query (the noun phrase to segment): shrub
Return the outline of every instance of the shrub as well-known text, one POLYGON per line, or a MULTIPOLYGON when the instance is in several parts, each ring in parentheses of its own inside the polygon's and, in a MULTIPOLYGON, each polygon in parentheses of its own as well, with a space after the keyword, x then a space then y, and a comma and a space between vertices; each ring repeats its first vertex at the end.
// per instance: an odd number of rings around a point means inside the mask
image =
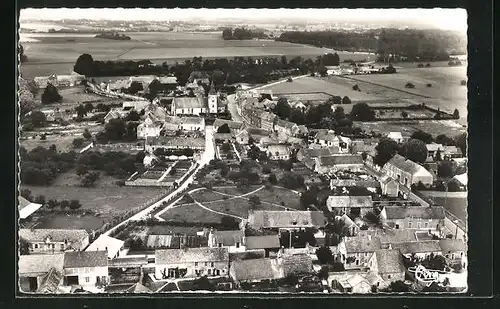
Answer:
POLYGON ((424 66, 429 67, 432 65, 429 63, 428 63, 424 66))
POLYGON ((355 91, 360 91, 360 89, 358 85, 359 84, 354 84, 356 85, 353 85, 352 89, 355 91))
POLYGON ((418 64, 417 66, 418 68, 422 68, 425 66, 422 64, 418 64))
POLYGON ((460 84, 463 86, 467 85, 467 81, 465 80, 461 80, 460 84))
POLYGON ((415 85, 410 82, 408 82, 405 86, 405 88, 411 88, 409 89, 415 88, 415 85))
POLYGON ((433 86, 431 85, 433 84, 430 83, 426 84, 426 87, 430 87, 429 88, 433 86))
POLYGON ((40 140, 46 140, 46 134, 42 134, 40 137, 40 140))
POLYGON ((115 182, 117 184, 115 185, 121 186, 119 187, 125 186, 125 180, 119 180, 115 182))
POLYGON ((401 115, 403 118, 407 118, 408 117, 408 113, 406 111, 402 111, 401 114, 401 115))
POLYGON ((83 146, 84 142, 85 141, 81 138, 75 138, 72 143, 73 147, 75 148, 79 148, 83 146))

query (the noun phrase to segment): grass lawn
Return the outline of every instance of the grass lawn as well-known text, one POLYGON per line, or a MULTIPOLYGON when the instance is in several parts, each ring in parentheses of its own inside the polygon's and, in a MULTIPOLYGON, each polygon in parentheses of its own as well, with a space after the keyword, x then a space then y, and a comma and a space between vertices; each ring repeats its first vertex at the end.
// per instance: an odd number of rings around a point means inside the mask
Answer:
POLYGON ((161 218, 167 221, 180 222, 195 222, 211 224, 216 223, 220 223, 223 216, 206 210, 200 207, 196 204, 187 204, 169 210, 162 214, 161 218))
POLYGON ((197 201, 201 203, 214 201, 221 200, 223 199, 224 195, 218 193, 207 189, 203 189, 203 190, 198 191, 191 194, 192 197, 197 201))
MULTIPOLYGON (((78 176, 76 173, 76 168, 65 173, 61 174, 56 178, 52 184, 52 186, 59 187, 80 187, 82 177, 78 176)), ((117 188, 119 187, 116 183, 119 179, 112 176, 107 175, 101 171, 96 171, 100 173, 100 177, 95 183, 95 188, 106 188, 113 187, 117 188)))
POLYGON ((36 228, 55 229, 84 229, 89 231, 98 229, 106 223, 106 219, 90 215, 83 216, 71 215, 58 214, 56 215, 46 215, 38 220, 39 223, 36 226, 36 228))
POLYGON ((240 188, 235 187, 230 186, 232 187, 213 187, 213 191, 218 192, 219 192, 235 196, 239 196, 253 191, 261 187, 262 186, 251 186, 240 188))
POLYGON ((125 211, 140 206, 144 203, 161 194, 164 190, 159 188, 119 187, 90 188, 63 186, 51 186, 47 187, 29 186, 23 186, 21 187, 31 190, 33 196, 44 195, 47 199, 67 200, 76 199, 80 201, 83 209, 90 209, 103 214, 103 216, 112 216, 118 212, 125 211))
MULTIPOLYGON (((233 198, 235 199, 230 199, 219 202, 203 203, 204 206, 211 209, 215 211, 226 213, 237 216, 245 218, 249 217, 248 216, 248 212, 250 209, 250 203, 248 199, 240 198, 233 198)), ((266 203, 262 203, 256 206, 254 210, 283 210, 283 208, 275 206, 266 203)))
POLYGON ((270 190, 264 189, 259 191, 252 195, 258 196, 262 202, 266 202, 281 205, 282 201, 286 204, 281 206, 283 206, 297 210, 301 209, 300 200, 300 196, 297 194, 285 188, 274 187, 270 190))

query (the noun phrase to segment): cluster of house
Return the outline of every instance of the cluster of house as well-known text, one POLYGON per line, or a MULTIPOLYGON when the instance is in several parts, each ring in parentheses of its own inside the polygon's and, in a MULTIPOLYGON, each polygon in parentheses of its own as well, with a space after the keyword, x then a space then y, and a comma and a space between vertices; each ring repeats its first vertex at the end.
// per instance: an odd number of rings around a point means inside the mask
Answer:
MULTIPOLYGON (((25 292, 50 293, 70 293, 78 287, 91 292, 102 292, 104 287, 110 284, 110 268, 141 268, 141 281, 146 269, 151 269, 147 274, 153 282, 168 282, 173 279, 194 279, 202 276, 230 278, 237 290, 243 283, 255 283, 264 280, 281 279, 291 275, 314 275, 322 268, 315 253, 319 246, 327 245, 323 229, 328 223, 323 213, 318 211, 250 211, 248 219, 238 230, 222 231, 210 230, 194 240, 180 237, 169 236, 149 235, 146 243, 149 248, 156 248, 153 261, 144 256, 129 255, 123 241, 102 235, 89 245, 89 234, 82 230, 25 229, 19 230, 19 236, 26 241, 29 254, 19 256, 19 273, 21 290, 25 292), (306 229, 315 230, 316 245, 299 248, 293 248, 290 232, 290 247, 284 248, 282 238, 287 238, 284 232, 302 231, 306 229), (248 233, 249 229, 260 233, 248 233)), ((416 207, 385 207, 382 213, 383 223, 387 228, 382 230, 361 230, 352 222, 345 222, 346 235, 337 246, 330 246, 335 261, 343 265, 345 272, 330 272, 327 281, 329 286, 344 292, 361 292, 374 286, 384 287, 396 280, 404 280, 405 269, 402 258, 416 257, 424 258, 432 253, 444 256, 449 264, 460 263, 466 266, 466 245, 463 240, 442 238, 434 240, 428 235, 439 234, 443 225, 444 213, 442 207, 416 207)), ((347 203, 336 201, 339 197, 330 197, 328 206, 332 208, 369 207, 361 198, 347 203)), ((351 220, 345 214, 337 216, 338 220, 351 220)))
POLYGON ((53 74, 49 76, 43 76, 35 77, 34 80, 37 85, 40 89, 46 88, 48 84, 50 84, 56 87, 72 87, 80 85, 85 79, 85 76, 74 72, 69 75, 61 75, 53 74))

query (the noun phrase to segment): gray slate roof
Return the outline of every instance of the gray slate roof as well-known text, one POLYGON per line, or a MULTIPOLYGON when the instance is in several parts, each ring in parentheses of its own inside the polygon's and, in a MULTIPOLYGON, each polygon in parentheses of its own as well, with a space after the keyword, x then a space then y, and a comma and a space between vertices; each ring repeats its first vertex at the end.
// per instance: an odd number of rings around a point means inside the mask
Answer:
POLYGON ((325 224, 325 218, 322 212, 318 211, 252 211, 249 216, 249 224, 257 228, 261 227, 263 228, 296 227, 323 227, 325 224))
POLYGON ((327 203, 328 207, 337 208, 351 207, 355 207, 372 208, 373 204, 372 197, 370 196, 328 196, 327 203))
POLYGON ((357 235, 359 236, 349 237, 345 237, 345 245, 347 253, 352 253, 375 252, 381 248, 381 244, 379 239, 373 237, 369 238, 363 235, 357 235))
POLYGON ((204 247, 200 248, 191 248, 177 249, 155 250, 155 261, 157 265, 166 264, 186 263, 203 262, 220 262, 229 261, 229 253, 227 248, 213 248, 204 247))
POLYGON ((235 281, 248 281, 255 280, 274 279, 278 279, 283 277, 282 273, 276 259, 263 258, 265 259, 256 259, 233 261, 231 264, 231 272, 235 281))
POLYGON ((285 277, 292 274, 300 274, 311 273, 313 269, 311 256, 307 254, 299 254, 295 255, 286 255, 282 257, 282 264, 284 275, 285 277))
POLYGON ((215 231, 213 232, 214 240, 214 244, 217 245, 220 243, 224 246, 235 246, 237 242, 238 243, 242 244, 243 242, 244 233, 240 230, 236 230, 232 231, 215 231))
POLYGON ((250 250, 255 249, 266 249, 279 248, 280 244, 278 235, 267 235, 263 236, 250 236, 246 237, 246 248, 250 250))
POLYGON ((55 268, 57 270, 62 270, 64 264, 65 254, 60 253, 58 254, 47 254, 25 255, 21 255, 18 262, 19 270, 20 275, 24 274, 37 273, 44 273, 48 272, 51 268, 55 268))
POLYGON ((400 243, 396 244, 392 244, 393 249, 398 249, 400 250, 402 254, 423 253, 440 252, 441 248, 438 240, 430 240, 426 241, 419 241, 400 243))
POLYGON ((344 164, 357 165, 362 165, 363 163, 362 156, 360 155, 332 155, 328 156, 320 157, 320 164, 326 166, 331 166, 344 164))
POLYGON ((404 207, 398 206, 387 206, 384 208, 386 213, 387 219, 399 219, 410 218, 433 219, 444 219, 445 215, 444 208, 441 206, 423 207, 425 206, 408 206, 404 207))
POLYGON ((403 258, 399 250, 383 249, 376 251, 376 255, 378 267, 378 273, 381 274, 399 273, 403 273, 405 270, 403 263, 403 258))
POLYGON ((64 258, 64 268, 73 268, 94 267, 108 267, 108 256, 107 251, 78 251, 76 252, 66 252, 64 258))

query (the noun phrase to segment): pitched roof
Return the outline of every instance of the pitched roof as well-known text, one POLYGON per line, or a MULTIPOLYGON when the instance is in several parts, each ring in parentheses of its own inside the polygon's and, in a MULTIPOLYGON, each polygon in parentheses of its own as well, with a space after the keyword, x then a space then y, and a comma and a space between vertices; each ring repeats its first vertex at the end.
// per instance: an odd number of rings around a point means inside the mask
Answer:
POLYGON ((467 245, 463 240, 457 239, 449 239, 445 238, 447 239, 440 239, 439 241, 439 245, 441 249, 441 251, 445 254, 449 252, 463 252, 467 251, 467 245))
POLYGON ((408 206, 404 207, 398 206, 385 206, 386 219, 391 219, 418 218, 425 219, 444 219, 445 215, 444 208, 441 206, 423 207, 425 206, 408 206))
POLYGON ((425 240, 427 241, 422 241, 406 242, 402 243, 392 244, 393 249, 399 249, 402 254, 421 253, 440 252, 441 248, 438 240, 425 240))
POLYGON ((462 185, 467 186, 468 180, 467 172, 459 175, 456 175, 452 178, 454 179, 461 183, 462 185))
POLYGON ((361 155, 350 155, 346 154, 344 155, 333 155, 321 157, 319 159, 321 165, 326 166, 344 165, 345 164, 356 165, 363 164, 363 161, 361 155))
POLYGON ((213 124, 214 128, 217 128, 225 124, 227 124, 230 129, 241 129, 244 125, 244 123, 240 122, 233 121, 224 119, 216 118, 213 124))
POLYGON ((279 156, 285 155, 289 155, 290 154, 290 150, 288 146, 287 145, 279 144, 275 144, 273 145, 268 145, 267 150, 267 152, 272 154, 273 156, 276 155, 277 152, 279 156))
POLYGON ((45 273, 49 272, 51 268, 55 268, 57 270, 62 270, 64 265, 65 253, 59 253, 57 254, 44 254, 24 255, 20 255, 18 263, 20 275, 27 275, 35 273, 45 273))
POLYGON ((393 244, 400 243, 417 241, 417 237, 413 231, 406 229, 378 229, 376 230, 370 230, 360 231, 360 235, 368 234, 379 239, 382 244, 393 244))
POLYGON ((393 139, 401 139, 403 138, 401 132, 390 132, 387 136, 388 138, 393 139))
POLYGON ((169 124, 176 124, 180 125, 185 124, 189 124, 202 125, 205 123, 205 119, 201 117, 193 117, 185 116, 181 117, 177 116, 165 116, 165 122, 169 124))
POLYGON ((455 146, 444 146, 443 153, 446 154, 460 154, 461 156, 462 152, 461 149, 455 146))
POLYGON ((148 263, 148 258, 145 256, 139 256, 129 257, 125 256, 125 257, 116 258, 108 262, 108 266, 113 267, 119 267, 123 266, 124 267, 129 267, 134 266, 138 267, 149 264, 148 263))
POLYGON ((84 251, 99 251, 106 250, 108 255, 108 258, 112 258, 116 256, 116 255, 124 245, 124 241, 109 236, 102 234, 84 251))
POLYGON ((240 230, 235 230, 231 231, 214 231, 213 234, 213 240, 215 245, 222 244, 222 246, 235 246, 237 242, 238 243, 242 244, 243 242, 244 233, 240 230))
POLYGON ((163 76, 158 78, 158 80, 163 84, 177 84, 177 78, 174 76, 163 76))
POLYGON ((163 250, 155 250, 155 260, 156 264, 187 263, 197 262, 214 261, 229 261, 229 253, 227 248, 214 248, 202 247, 200 248, 169 249, 163 250))
POLYGON ((52 267, 47 274, 42 277, 40 284, 36 292, 38 293, 49 294, 53 294, 57 293, 58 289, 61 284, 63 280, 64 276, 61 270, 58 270, 54 267, 52 267))
POLYGON ((325 225, 325 218, 322 212, 318 211, 254 211, 249 213, 249 217, 248 219, 250 224, 255 227, 268 228, 291 227, 321 227, 325 225))
POLYGON ((77 251, 75 252, 66 252, 64 258, 64 268, 73 268, 94 267, 108 267, 108 255, 106 251, 77 251))
POLYGON ((277 126, 284 127, 282 128, 290 129, 290 130, 294 128, 295 127, 299 127, 294 122, 286 121, 287 120, 278 119, 276 125, 277 126))
POLYGON ((340 220, 343 222, 346 227, 351 227, 353 226, 358 227, 358 225, 354 223, 350 217, 346 214, 344 214, 340 217, 339 221, 340 220))
POLYGON ((29 242, 45 242, 49 238, 54 242, 63 242, 67 241, 70 248, 79 249, 81 245, 82 240, 89 236, 88 232, 84 230, 62 229, 19 229, 18 233, 19 237, 24 239, 29 242))
POLYGON ((263 258, 265 259, 254 259, 233 261, 231 264, 231 273, 233 277, 233 280, 238 281, 263 280, 266 279, 276 279, 283 278, 282 272, 278 264, 277 259, 263 258))
POLYGON ((408 173, 413 174, 424 171, 428 173, 429 173, 425 168, 418 164, 410 160, 408 160, 404 157, 398 154, 397 154, 391 158, 386 164, 395 166, 397 168, 408 173))
POLYGON ((265 121, 269 121, 272 122, 278 117, 274 114, 269 112, 263 111, 262 111, 260 115, 260 118, 265 121))
POLYGON ((351 237, 345 237, 344 241, 347 253, 371 252, 375 252, 375 251, 380 249, 381 245, 380 241, 376 238, 372 237, 368 237, 364 235, 359 235, 351 237))
POLYGON ((340 141, 338 136, 332 131, 328 130, 320 130, 322 131, 318 131, 317 135, 315 137, 316 139, 321 140, 332 142, 338 142, 340 141))
POLYGON ((191 148, 196 147, 205 147, 205 139, 200 137, 181 137, 161 136, 158 137, 148 137, 147 141, 149 145, 175 146, 191 148))
POLYGON ((371 196, 328 196, 327 203, 328 207, 333 208, 356 207, 373 208, 373 202, 371 196))
POLYGON ((331 179, 330 182, 330 186, 343 187, 356 187, 354 186, 363 187, 373 187, 375 188, 380 187, 380 182, 375 180, 365 180, 345 179, 331 179))
POLYGON ((168 248, 177 249, 181 247, 181 246, 190 248, 208 246, 208 238, 204 236, 192 235, 173 235, 148 235, 146 243, 147 248, 168 248))
POLYGON ((197 96, 199 97, 175 97, 173 100, 172 104, 174 104, 175 108, 178 109, 200 108, 202 108, 207 107, 201 97, 197 96))
POLYGON ((308 254, 297 254, 293 255, 285 255, 282 257, 282 261, 283 273, 285 277, 292 274, 300 274, 311 273, 313 269, 311 256, 308 254))
POLYGON ((327 156, 341 152, 340 151, 340 149, 336 146, 331 146, 333 147, 323 148, 317 148, 313 149, 309 148, 304 148, 301 150, 305 156, 313 158, 318 157, 327 156))
POLYGON ((42 204, 34 203, 30 202, 20 195, 18 198, 19 204, 18 208, 19 214, 20 219, 24 219, 28 217, 37 210, 43 206, 42 204))
POLYGON ((246 237, 246 248, 250 250, 255 249, 267 249, 278 248, 280 247, 280 243, 278 235, 274 235, 254 236, 250 236, 246 237))
POLYGON ((403 273, 405 270, 403 263, 403 258, 399 250, 387 249, 383 249, 376 251, 376 255, 378 267, 378 274, 395 273, 403 273))
POLYGON ((426 144, 426 147, 428 151, 437 151, 438 149, 442 151, 443 149, 443 145, 441 144, 433 143, 429 143, 431 144, 426 144))

